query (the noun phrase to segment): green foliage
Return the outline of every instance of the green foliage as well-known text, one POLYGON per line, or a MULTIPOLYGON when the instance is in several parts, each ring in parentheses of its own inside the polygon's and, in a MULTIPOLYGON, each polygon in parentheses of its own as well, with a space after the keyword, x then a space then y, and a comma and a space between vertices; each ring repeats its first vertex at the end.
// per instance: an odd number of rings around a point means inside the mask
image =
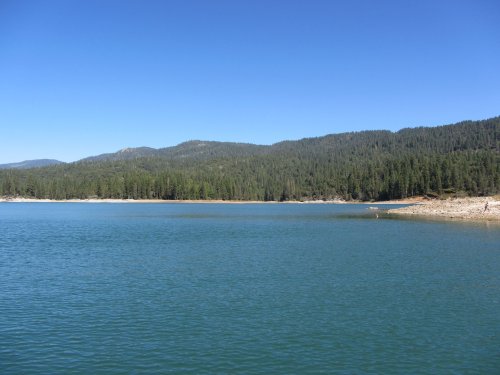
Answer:
POLYGON ((28 170, 0 170, 0 195, 61 199, 100 197, 105 198, 162 199, 168 200, 207 199, 278 201, 339 198, 369 200, 385 200, 433 193, 437 194, 464 193, 471 195, 492 195, 500 192, 499 132, 500 117, 492 119, 431 128, 404 129, 395 133, 384 131, 365 131, 283 142, 270 146, 260 146, 230 143, 190 141, 172 148, 160 149, 129 149, 116 153, 88 159, 79 162, 28 170))

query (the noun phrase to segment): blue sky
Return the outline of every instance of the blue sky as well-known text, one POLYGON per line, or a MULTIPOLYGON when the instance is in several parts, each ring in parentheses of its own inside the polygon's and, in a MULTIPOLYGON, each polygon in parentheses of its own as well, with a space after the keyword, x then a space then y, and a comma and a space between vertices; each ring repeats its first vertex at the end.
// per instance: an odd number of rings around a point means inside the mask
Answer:
POLYGON ((404 127, 441 125, 468 119, 482 119, 500 115, 500 2, 496 0, 346 1, 230 1, 64 0, 58 1, 0 0, 0 163, 40 158, 54 158, 65 161, 73 161, 91 155, 137 146, 163 147, 194 139, 247 142, 269 144, 282 140, 369 129, 397 130, 404 127))

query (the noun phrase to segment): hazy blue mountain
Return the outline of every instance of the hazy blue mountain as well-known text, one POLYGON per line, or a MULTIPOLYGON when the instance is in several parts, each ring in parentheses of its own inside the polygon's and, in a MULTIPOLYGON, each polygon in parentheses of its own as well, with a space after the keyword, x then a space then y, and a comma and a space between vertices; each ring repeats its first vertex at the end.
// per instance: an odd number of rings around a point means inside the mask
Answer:
POLYGON ((38 159, 36 160, 28 160, 16 163, 0 164, 0 169, 23 169, 38 168, 56 165, 65 163, 54 159, 38 159))

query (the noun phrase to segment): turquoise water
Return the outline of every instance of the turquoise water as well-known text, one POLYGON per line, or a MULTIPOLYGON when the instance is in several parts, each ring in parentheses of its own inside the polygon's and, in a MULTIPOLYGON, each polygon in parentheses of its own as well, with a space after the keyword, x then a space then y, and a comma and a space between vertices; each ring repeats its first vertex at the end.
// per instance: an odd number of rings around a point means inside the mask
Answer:
POLYGON ((389 219, 381 214, 379 220, 363 206, 345 205, 87 204, 0 203, 0 374, 144 374, 175 373, 310 374, 325 373, 348 374, 500 374, 500 227, 492 225, 454 222, 389 219))

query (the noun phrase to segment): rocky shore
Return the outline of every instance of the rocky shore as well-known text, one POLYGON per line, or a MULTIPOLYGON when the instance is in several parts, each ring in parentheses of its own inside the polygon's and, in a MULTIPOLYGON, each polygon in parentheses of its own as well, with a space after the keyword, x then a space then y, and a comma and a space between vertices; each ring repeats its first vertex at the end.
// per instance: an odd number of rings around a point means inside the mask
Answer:
POLYGON ((436 200, 423 201, 418 204, 397 209, 392 209, 388 210, 388 214, 429 216, 467 220, 477 220, 500 221, 500 201, 492 197, 475 197, 473 198, 457 198, 444 200, 434 199, 436 200))

